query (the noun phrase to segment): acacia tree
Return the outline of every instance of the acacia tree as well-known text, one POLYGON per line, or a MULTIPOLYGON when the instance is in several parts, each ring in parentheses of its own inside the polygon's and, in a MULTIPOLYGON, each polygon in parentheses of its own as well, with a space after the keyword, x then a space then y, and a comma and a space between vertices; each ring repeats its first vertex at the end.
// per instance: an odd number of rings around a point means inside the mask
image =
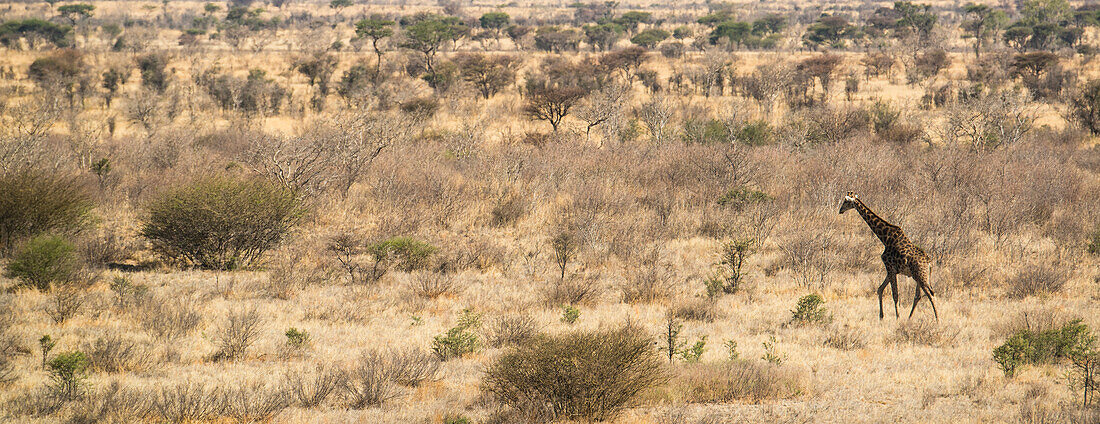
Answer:
POLYGON ((375 15, 370 18, 358 21, 355 25, 357 37, 362 38, 367 38, 371 40, 372 47, 377 55, 376 75, 380 70, 383 54, 379 43, 384 39, 392 36, 394 34, 392 27, 395 23, 394 21, 385 19, 378 15, 375 15))
POLYGON ((555 86, 544 80, 530 79, 526 85, 526 94, 527 100, 523 111, 528 117, 538 120, 544 120, 551 124, 553 131, 557 132, 561 121, 580 100, 586 95, 586 91, 579 87, 573 86, 555 86))
POLYGON ((445 41, 457 41, 468 33, 468 29, 464 23, 455 17, 448 17, 433 15, 427 15, 420 18, 415 22, 405 28, 406 42, 401 46, 424 53, 425 59, 425 64, 429 74, 435 74, 434 59, 435 55, 442 47, 445 41))
POLYGON ((622 84, 612 83, 596 91, 586 98, 578 108, 575 115, 586 123, 585 135, 588 140, 592 129, 598 126, 613 122, 622 116, 630 94, 629 87, 622 84))
POLYGON ((507 13, 496 11, 498 12, 489 12, 482 15, 479 19, 480 26, 484 29, 490 31, 494 34, 494 38, 499 41, 503 30, 510 22, 510 17, 507 13))
POLYGON ((975 40, 974 51, 976 58, 980 58, 981 51, 983 50, 989 40, 995 38, 997 33, 1005 23, 1007 18, 1003 11, 990 8, 989 5, 969 3, 963 9, 970 18, 962 23, 962 28, 965 32, 964 36, 975 40))
POLYGON ((61 6, 57 9, 61 16, 70 22, 70 24, 75 26, 77 23, 91 17, 92 13, 95 9, 95 5, 80 3, 75 4, 70 4, 61 6))
POLYGON ((309 58, 300 59, 294 63, 293 68, 302 74, 309 78, 310 86, 317 86, 317 91, 311 101, 314 109, 319 111, 323 109, 325 97, 329 94, 331 77, 338 63, 338 58, 330 54, 319 53, 309 58))
POLYGON ((515 81, 515 71, 521 61, 511 56, 501 56, 489 57, 483 54, 465 54, 455 58, 454 62, 458 65, 462 78, 475 86, 484 99, 488 99, 515 81))
POLYGON ((1077 121, 1094 135, 1100 135, 1100 80, 1091 80, 1083 86, 1079 93, 1072 101, 1073 116, 1077 121))

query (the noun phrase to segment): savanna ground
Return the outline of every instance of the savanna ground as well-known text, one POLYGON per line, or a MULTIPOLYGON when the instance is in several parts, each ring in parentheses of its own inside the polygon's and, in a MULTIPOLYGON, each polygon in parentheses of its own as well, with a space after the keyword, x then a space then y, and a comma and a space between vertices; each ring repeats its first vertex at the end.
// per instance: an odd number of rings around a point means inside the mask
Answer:
POLYGON ((777 2, 681 5, 542 2, 357 4, 337 2, 157 2, 24 3, 0 3, 0 99, 0 198, 0 251, 6 271, 0 282, 0 420, 7 422, 516 422, 602 419, 635 423, 802 422, 1097 422, 1096 348, 1088 330, 1100 328, 1100 39, 1096 4, 1043 0, 968 8, 959 3, 777 2), (908 320, 914 281, 899 277, 899 320, 887 289, 881 321, 875 291, 882 281, 881 244, 856 213, 838 214, 839 201, 850 190, 929 253, 939 320, 925 299, 908 320), (1043 356, 1037 334, 1064 342, 1043 356), (579 375, 539 365, 573 363, 579 375))

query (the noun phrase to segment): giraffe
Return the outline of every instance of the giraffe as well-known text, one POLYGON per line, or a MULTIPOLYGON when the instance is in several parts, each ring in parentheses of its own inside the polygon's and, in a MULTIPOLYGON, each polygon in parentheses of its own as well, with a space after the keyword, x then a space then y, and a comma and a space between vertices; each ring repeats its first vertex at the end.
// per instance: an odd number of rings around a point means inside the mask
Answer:
POLYGON ((916 282, 915 296, 909 318, 911 318, 919 301, 922 297, 922 290, 927 296, 937 321, 939 316, 934 303, 934 292, 928 284, 928 276, 930 269, 926 270, 926 265, 930 264, 930 257, 918 247, 913 244, 899 227, 889 223, 875 213, 861 201, 854 192, 848 191, 840 206, 840 215, 851 209, 856 209, 885 247, 881 257, 887 272, 886 278, 877 291, 879 302, 881 320, 884 316, 882 303, 883 293, 888 284, 891 288, 896 318, 900 318, 898 311, 898 303, 897 274, 909 276, 916 282))

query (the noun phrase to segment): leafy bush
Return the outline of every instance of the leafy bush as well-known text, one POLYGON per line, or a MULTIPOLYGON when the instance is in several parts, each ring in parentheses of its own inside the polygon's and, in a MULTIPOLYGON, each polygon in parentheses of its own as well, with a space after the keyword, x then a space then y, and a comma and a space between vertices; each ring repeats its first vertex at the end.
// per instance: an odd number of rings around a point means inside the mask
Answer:
POLYGON ((66 178, 42 172, 27 171, 9 173, 0 176, 0 253, 7 254, 22 240, 39 234, 50 233, 60 234, 77 230, 88 224, 93 204, 89 193, 84 185, 72 178, 66 178))
POLYGON ((310 341, 310 335, 304 330, 298 330, 297 328, 291 327, 285 333, 287 346, 294 349, 300 349, 309 345, 310 341))
POLYGON ((792 315, 791 323, 797 324, 822 323, 827 321, 829 317, 827 309, 822 306, 825 302, 823 298, 816 294, 810 294, 804 296, 799 299, 795 309, 791 311, 792 315))
POLYGON ((392 258, 394 266, 401 271, 409 272, 426 268, 432 255, 439 250, 430 244, 407 237, 395 237, 371 245, 366 249, 375 257, 388 257, 392 258))
POLYGON ((158 197, 148 208, 141 233, 152 242, 153 249, 168 258, 187 262, 208 269, 234 269, 253 266, 266 251, 276 246, 285 238, 304 212, 301 202, 293 191, 262 180, 239 180, 220 178, 209 178, 172 190, 158 197))
POLYGON ((505 404, 533 419, 608 419, 614 416, 642 391, 663 383, 668 379, 654 350, 652 341, 635 328, 625 327, 617 329, 579 332, 562 335, 536 337, 531 343, 511 349, 490 365, 485 375, 484 389, 505 404))
POLYGON ((47 369, 51 383, 50 387, 52 394, 62 401, 68 401, 78 398, 84 391, 89 362, 84 352, 74 351, 57 355, 47 363, 47 369))
POLYGON ((569 324, 574 324, 579 317, 580 313, 579 309, 571 305, 565 305, 563 308, 563 313, 561 319, 562 322, 569 324))
POLYGON ((732 294, 737 292, 745 281, 744 268, 744 261, 754 253, 754 241, 750 239, 738 239, 725 242, 721 247, 717 272, 705 281, 708 298, 716 298, 720 293, 732 294))
POLYGON ((690 363, 699 362, 700 359, 705 350, 707 336, 704 336, 689 347, 687 347, 681 350, 680 355, 683 360, 690 363))
POLYGON ((1008 378, 1012 377, 1020 366, 1030 364, 1055 363, 1069 358, 1072 352, 1079 351, 1083 345, 1090 344, 1089 330, 1088 326, 1078 319, 1065 324, 1060 328, 1037 331, 1027 329, 1016 332, 993 351, 993 359, 1008 378))
POLYGON ((743 123, 739 125, 732 130, 732 139, 751 146, 760 146, 773 144, 776 140, 776 133, 774 128, 765 120, 755 120, 743 123))
POLYGON ((466 308, 461 314, 456 325, 443 334, 434 337, 432 344, 432 349, 441 360, 446 360, 466 355, 477 350, 481 344, 479 336, 473 331, 480 327, 480 314, 466 308))
POLYGON ((19 279, 22 285, 28 286, 43 291, 49 291, 53 283, 63 283, 72 281, 77 276, 80 266, 74 253, 75 247, 63 238, 55 236, 41 236, 32 240, 20 249, 6 268, 6 276, 19 279))

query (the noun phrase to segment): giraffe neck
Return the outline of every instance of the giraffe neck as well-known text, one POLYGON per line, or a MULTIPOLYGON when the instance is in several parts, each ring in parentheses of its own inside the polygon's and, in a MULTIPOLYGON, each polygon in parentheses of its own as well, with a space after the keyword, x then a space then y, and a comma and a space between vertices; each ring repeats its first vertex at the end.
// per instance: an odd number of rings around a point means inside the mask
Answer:
POLYGON ((894 227, 876 214, 860 200, 857 199, 855 207, 870 228, 875 234, 884 244, 888 242, 890 232, 889 230, 894 227))

